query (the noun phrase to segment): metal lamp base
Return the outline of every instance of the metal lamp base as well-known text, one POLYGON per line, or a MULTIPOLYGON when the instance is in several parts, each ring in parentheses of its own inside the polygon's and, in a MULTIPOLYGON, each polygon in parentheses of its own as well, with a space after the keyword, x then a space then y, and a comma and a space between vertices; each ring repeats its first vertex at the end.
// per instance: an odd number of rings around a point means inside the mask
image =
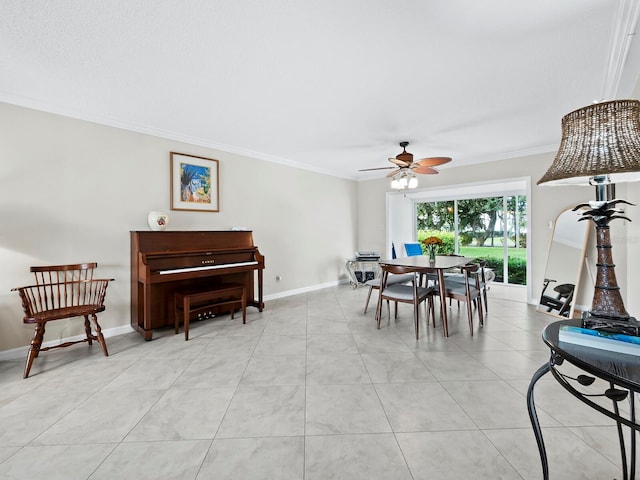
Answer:
POLYGON ((589 312, 583 312, 581 318, 583 328, 605 331, 611 333, 616 333, 634 336, 640 336, 640 321, 633 317, 631 317, 624 319, 608 316, 602 316, 589 312))

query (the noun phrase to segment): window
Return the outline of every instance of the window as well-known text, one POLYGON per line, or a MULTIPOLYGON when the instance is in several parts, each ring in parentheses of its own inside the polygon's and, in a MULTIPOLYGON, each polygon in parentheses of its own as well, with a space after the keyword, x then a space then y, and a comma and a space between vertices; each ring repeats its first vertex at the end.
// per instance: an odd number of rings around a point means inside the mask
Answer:
POLYGON ((527 201, 531 180, 528 176, 491 182, 455 185, 426 189, 410 192, 387 192, 387 243, 389 255, 393 244, 397 249, 405 242, 421 241, 431 232, 443 237, 445 251, 472 257, 487 258, 497 277, 496 281, 507 287, 526 286, 527 296, 530 289, 530 272, 526 265, 530 255, 527 245, 527 220, 530 213, 527 201))
POLYGON ((472 198, 430 202, 416 202, 416 222, 417 228, 416 239, 420 241, 429 236, 434 235, 440 237, 444 242, 440 253, 459 254, 469 257, 486 260, 488 267, 494 270, 496 277, 495 281, 526 286, 526 197, 522 195, 510 195, 472 198))

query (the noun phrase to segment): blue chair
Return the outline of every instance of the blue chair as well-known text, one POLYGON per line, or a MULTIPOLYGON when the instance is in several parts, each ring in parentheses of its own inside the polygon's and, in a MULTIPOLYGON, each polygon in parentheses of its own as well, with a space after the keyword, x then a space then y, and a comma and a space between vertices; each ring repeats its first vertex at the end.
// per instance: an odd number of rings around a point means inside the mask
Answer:
POLYGON ((407 256, 412 256, 423 255, 422 247, 420 243, 404 243, 404 245, 407 256))
MULTIPOLYGON (((404 245, 407 256, 418 256, 423 255, 422 245, 416 241, 415 243, 404 243, 404 245)), ((437 275, 433 274, 429 274, 419 273, 419 280, 421 286, 424 283, 426 274, 426 282, 434 284, 437 282, 437 275)))

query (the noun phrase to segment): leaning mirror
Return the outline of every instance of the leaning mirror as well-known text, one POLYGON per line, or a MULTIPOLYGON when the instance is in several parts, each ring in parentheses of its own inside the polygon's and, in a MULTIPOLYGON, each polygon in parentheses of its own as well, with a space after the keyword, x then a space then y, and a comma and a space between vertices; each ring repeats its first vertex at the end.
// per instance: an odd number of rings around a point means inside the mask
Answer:
POLYGON ((538 311, 565 318, 573 318, 575 306, 575 300, 584 261, 589 229, 589 221, 578 221, 583 212, 569 209, 561 213, 554 223, 540 299, 538 307, 538 311))

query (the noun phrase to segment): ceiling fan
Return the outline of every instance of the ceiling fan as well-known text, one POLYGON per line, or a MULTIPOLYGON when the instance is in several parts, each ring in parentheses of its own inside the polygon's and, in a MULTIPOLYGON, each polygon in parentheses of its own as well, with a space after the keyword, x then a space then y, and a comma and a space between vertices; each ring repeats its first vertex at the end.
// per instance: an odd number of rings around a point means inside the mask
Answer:
POLYGON ((371 171, 376 170, 395 169, 388 173, 385 177, 394 177, 399 174, 403 173, 432 174, 440 173, 434 167, 450 162, 452 159, 449 157, 431 157, 413 161, 413 155, 405 150, 410 142, 404 141, 398 144, 403 148, 403 152, 388 160, 397 166, 372 168, 359 170, 360 171, 371 171))

